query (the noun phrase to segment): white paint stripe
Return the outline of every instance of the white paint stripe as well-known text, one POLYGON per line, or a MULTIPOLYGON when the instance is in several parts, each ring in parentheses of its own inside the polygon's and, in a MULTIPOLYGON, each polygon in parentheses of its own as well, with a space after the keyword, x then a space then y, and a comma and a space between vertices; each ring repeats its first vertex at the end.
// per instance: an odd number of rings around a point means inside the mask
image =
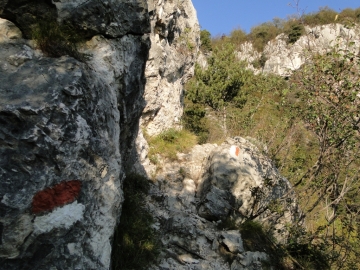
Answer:
POLYGON ((80 204, 76 201, 72 203, 56 209, 52 212, 46 215, 42 216, 36 217, 34 221, 34 233, 38 235, 39 234, 46 233, 51 231, 55 228, 63 228, 67 229, 71 227, 75 222, 80 220, 83 218, 85 207, 83 204, 80 204))

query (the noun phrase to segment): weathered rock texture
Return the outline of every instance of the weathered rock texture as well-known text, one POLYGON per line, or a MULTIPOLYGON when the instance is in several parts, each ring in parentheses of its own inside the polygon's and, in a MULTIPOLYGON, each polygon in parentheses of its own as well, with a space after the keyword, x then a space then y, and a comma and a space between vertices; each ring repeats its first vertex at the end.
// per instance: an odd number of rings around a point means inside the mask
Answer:
POLYGON ((192 76, 196 59, 200 44, 199 35, 199 26, 195 10, 191 0, 180 0, 176 1, 166 0, 148 0, 151 22, 151 47, 148 60, 146 66, 146 80, 145 99, 147 104, 144 110, 141 120, 141 125, 150 136, 155 135, 167 129, 180 127, 180 122, 183 111, 183 106, 182 101, 185 82, 192 76))
POLYGON ((278 234, 284 233, 284 222, 290 222, 296 218, 296 204, 294 194, 290 192, 290 186, 288 181, 279 175, 276 169, 266 157, 257 150, 256 146, 242 138, 230 139, 219 147, 215 144, 196 145, 189 154, 178 154, 178 161, 164 163, 154 178, 155 183, 147 199, 147 205, 157 221, 154 226, 159 231, 164 248, 164 252, 160 255, 160 264, 150 269, 262 269, 262 261, 269 261, 269 256, 261 251, 252 252, 245 250, 241 236, 238 230, 219 230, 219 225, 228 218, 238 219, 253 218, 264 224, 268 224, 275 230, 280 230, 278 234), (273 202, 277 202, 281 213, 267 209, 273 202), (250 191, 258 188, 264 195, 260 198, 250 191), (232 264, 226 263, 226 256, 232 258, 232 264))
POLYGON ((145 82, 144 71, 150 43, 146 33, 150 31, 146 0, 100 1, 55 1, 10 1, 0 0, 0 16, 13 22, 0 19, 0 237, 0 269, 109 269, 112 236, 121 212, 122 195, 121 184, 128 161, 139 126, 138 121, 145 104, 143 96, 145 82), (81 45, 81 52, 86 53, 88 61, 84 63, 68 56, 50 59, 34 48, 34 43, 22 38, 31 36, 30 27, 45 15, 72 24, 89 41, 81 45))
POLYGON ((255 219, 262 223, 267 224, 272 227, 278 241, 281 241, 287 234, 285 224, 295 222, 299 214, 295 195, 288 180, 281 176, 270 160, 265 156, 251 143, 248 140, 238 137, 234 139, 230 139, 224 144, 215 149, 210 155, 205 168, 205 172, 201 179, 198 186, 197 195, 200 199, 198 210, 199 215, 209 220, 215 221, 224 220, 230 218, 239 224, 245 220, 250 219, 255 219))
POLYGON ((259 73, 260 71, 274 73, 283 76, 287 76, 291 75, 292 71, 297 69, 309 59, 311 54, 318 53, 323 54, 333 47, 337 45, 342 49, 349 49, 356 53, 359 51, 360 45, 360 41, 358 38, 360 31, 360 26, 349 27, 339 24, 329 24, 327 25, 312 27, 305 27, 305 34, 298 39, 294 44, 287 44, 287 36, 284 34, 278 35, 275 39, 268 42, 264 49, 263 53, 267 59, 263 70, 256 70, 251 63, 260 58, 261 54, 254 50, 251 43, 246 43, 242 45, 237 57, 241 60, 246 60, 249 64, 249 68, 259 73))
POLYGON ((41 20, 48 20, 51 18, 57 18, 58 20, 73 26, 77 31, 89 37, 100 34, 111 38, 123 36, 127 34, 137 34, 141 35, 145 32, 149 32, 149 28, 147 8, 147 0, 113 0, 109 1, 77 0, 73 1, 61 0, 54 1, 46 0, 0 0, 0 16, 13 22, 21 29, 26 38, 31 38, 31 27, 41 20))

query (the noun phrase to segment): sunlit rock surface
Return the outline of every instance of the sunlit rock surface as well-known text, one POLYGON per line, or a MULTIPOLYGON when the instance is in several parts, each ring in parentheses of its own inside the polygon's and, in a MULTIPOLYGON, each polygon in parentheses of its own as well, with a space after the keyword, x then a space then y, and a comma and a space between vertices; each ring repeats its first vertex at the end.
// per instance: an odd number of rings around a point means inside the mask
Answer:
POLYGON ((284 34, 281 34, 274 39, 268 42, 262 53, 257 52, 253 47, 251 43, 247 42, 241 45, 238 54, 239 60, 246 61, 249 63, 248 68, 256 72, 260 72, 273 73, 282 76, 289 76, 293 71, 298 69, 311 58, 310 56, 317 53, 324 54, 332 48, 336 46, 340 49, 349 50, 356 53, 360 47, 360 41, 355 37, 358 37, 360 33, 360 27, 357 25, 350 27, 340 24, 329 24, 320 26, 312 27, 305 26, 305 34, 298 39, 294 44, 288 44, 287 41, 288 37, 284 34), (255 69, 252 63, 260 58, 263 53, 267 60, 263 69, 255 69))
POLYGON ((172 127, 176 128, 181 126, 181 119, 183 111, 183 104, 184 84, 192 77, 197 54, 200 46, 199 33, 199 25, 196 13, 191 0, 174 1, 166 0, 148 0, 151 23, 151 47, 148 60, 146 64, 146 82, 145 95, 146 105, 141 120, 141 126, 150 136, 158 134, 172 127))

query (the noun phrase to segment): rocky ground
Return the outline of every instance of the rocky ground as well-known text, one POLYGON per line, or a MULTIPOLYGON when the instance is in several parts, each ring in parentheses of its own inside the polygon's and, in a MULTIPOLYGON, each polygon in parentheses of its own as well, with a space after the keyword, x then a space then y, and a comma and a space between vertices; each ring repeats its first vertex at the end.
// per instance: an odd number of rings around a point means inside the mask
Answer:
POLYGON ((240 223, 251 215, 258 215, 255 219, 263 224, 267 224, 285 233, 284 224, 296 218, 297 212, 296 200, 290 189, 288 181, 280 176, 269 160, 248 140, 241 138, 229 139, 221 145, 212 144, 196 145, 189 154, 178 154, 178 160, 171 162, 160 161, 161 168, 157 167, 157 172, 153 172, 153 184, 147 199, 147 204, 156 221, 154 228, 159 232, 164 249, 160 256, 160 263, 150 269, 263 269, 262 265, 268 265, 270 256, 262 251, 247 251, 244 247, 242 237, 238 230, 219 229, 224 221, 230 217, 240 223), (266 204, 273 200, 287 197, 293 203, 283 203, 284 211, 282 215, 264 209, 266 204), (262 188, 263 195, 259 201, 251 191, 255 188, 262 188), (265 179, 272 179, 272 185, 265 187, 265 179))

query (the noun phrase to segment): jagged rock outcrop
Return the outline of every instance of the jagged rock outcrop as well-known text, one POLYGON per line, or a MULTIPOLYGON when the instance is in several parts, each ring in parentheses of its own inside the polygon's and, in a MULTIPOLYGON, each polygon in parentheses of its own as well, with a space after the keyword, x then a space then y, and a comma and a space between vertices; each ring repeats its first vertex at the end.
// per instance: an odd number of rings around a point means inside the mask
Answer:
POLYGON ((181 126, 180 122, 183 111, 183 106, 182 102, 184 85, 188 79, 192 77, 194 65, 200 44, 199 35, 199 25, 194 7, 191 0, 169 1, 171 0, 149 0, 148 2, 151 21, 151 47, 148 60, 146 66, 146 78, 145 99, 147 104, 144 110, 141 120, 141 125, 149 135, 156 135, 167 129, 174 127, 176 128, 181 126))
POLYGON ((281 34, 274 39, 268 42, 264 49, 263 53, 267 60, 263 69, 262 70, 256 69, 253 67, 252 63, 260 58, 262 54, 254 50, 251 43, 246 43, 241 46, 240 52, 238 52, 238 59, 247 61, 249 64, 249 68, 257 72, 263 71, 264 72, 273 73, 282 76, 287 76, 291 75, 292 71, 296 70, 310 58, 311 54, 317 53, 322 54, 326 53, 329 49, 337 45, 342 49, 348 49, 356 53, 358 53, 360 46, 360 40, 355 37, 359 37, 360 27, 356 25, 351 28, 341 24, 330 24, 320 26, 312 27, 305 26, 305 34, 298 39, 294 44, 288 44, 287 41, 288 37, 284 34, 281 34))
POLYGON ((241 235, 238 230, 228 230, 220 229, 222 223, 231 218, 238 218, 239 223, 248 218, 253 218, 263 224, 268 224, 277 232, 277 236, 285 236, 284 223, 293 221, 297 214, 297 208, 296 199, 287 180, 279 175, 276 169, 266 157, 248 140, 237 137, 226 142, 219 146, 215 144, 196 145, 189 154, 178 154, 178 161, 168 162, 162 162, 161 169, 153 177, 155 182, 147 198, 147 204, 156 221, 154 226, 160 234, 164 250, 160 257, 160 263, 150 269, 262 269, 262 262, 270 263, 269 255, 260 250, 256 251, 245 250, 241 235), (262 196, 253 193, 257 188, 262 196), (226 258, 231 258, 231 264, 226 262, 226 258), (278 208, 271 208, 276 201, 278 208))
POLYGON ((144 71, 150 43, 147 34, 150 30, 150 25, 146 0, 98 1, 55 1, 10 1, 0 0, 0 17, 9 19, 0 21, 0 227, 0 269, 109 269, 110 264, 111 242, 115 226, 119 220, 123 197, 121 187, 126 167, 131 165, 128 161, 139 126, 138 121, 145 104, 143 96, 145 82, 144 71), (81 62, 71 57, 50 58, 34 48, 34 42, 22 38, 31 38, 31 26, 45 16, 73 25, 88 41, 81 46, 81 52, 86 54, 87 61, 81 62))

